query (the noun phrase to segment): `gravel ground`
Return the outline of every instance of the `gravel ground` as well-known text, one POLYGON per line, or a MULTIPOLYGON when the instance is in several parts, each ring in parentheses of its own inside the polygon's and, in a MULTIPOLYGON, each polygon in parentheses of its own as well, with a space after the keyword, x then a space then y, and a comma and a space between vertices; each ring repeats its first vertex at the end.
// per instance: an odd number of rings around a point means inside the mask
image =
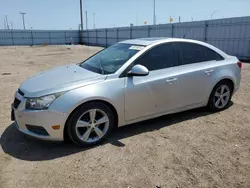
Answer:
POLYGON ((212 114, 203 109, 197 109, 181 113, 170 115, 120 128, 102 145, 94 148, 79 148, 71 143, 55 143, 36 140, 23 135, 17 131, 14 124, 10 120, 10 105, 13 100, 14 93, 22 81, 35 73, 57 66, 81 61, 102 48, 79 46, 37 46, 35 47, 0 47, 0 92, 1 96, 0 107, 0 187, 6 188, 19 187, 112 187, 116 188, 139 187, 143 188, 158 187, 177 187, 182 188, 191 187, 218 187, 235 188, 250 187, 250 68, 250 64, 243 64, 241 88, 232 99, 232 106, 223 112, 212 114))

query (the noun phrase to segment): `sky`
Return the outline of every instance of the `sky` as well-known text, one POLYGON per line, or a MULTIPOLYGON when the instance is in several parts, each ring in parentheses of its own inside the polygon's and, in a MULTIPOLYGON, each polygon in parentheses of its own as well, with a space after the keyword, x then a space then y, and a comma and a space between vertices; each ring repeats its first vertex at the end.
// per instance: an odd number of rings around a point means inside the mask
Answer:
MULTIPOLYGON (((4 29, 4 21, 6 14, 8 17, 8 21, 11 28, 11 21, 14 29, 23 29, 21 13, 19 12, 24 12, 26 13, 25 17, 26 29, 53 29, 57 30, 62 29, 78 29, 80 22, 80 0, 0 0, 0 29, 4 29)), ((170 16, 174 19, 173 22, 178 22, 179 16, 181 17, 181 22, 191 21, 206 20, 211 19, 211 14, 214 14, 212 19, 226 18, 231 17, 250 16, 250 0, 155 0, 156 4, 156 23, 159 24, 169 23, 170 16)), ((93 13, 95 13, 95 22, 96 28, 105 28, 127 26, 131 23, 135 25, 143 25, 146 21, 148 26, 153 23, 153 0, 83 0, 84 28, 86 28, 86 23, 85 10, 88 14, 88 28, 93 30, 94 24, 93 13)))

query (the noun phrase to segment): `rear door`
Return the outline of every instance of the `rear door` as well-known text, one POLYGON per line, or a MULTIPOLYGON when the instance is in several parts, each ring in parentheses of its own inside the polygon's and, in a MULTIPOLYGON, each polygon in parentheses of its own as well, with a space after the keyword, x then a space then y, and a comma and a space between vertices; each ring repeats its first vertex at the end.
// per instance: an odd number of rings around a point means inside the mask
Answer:
POLYGON ((173 44, 178 54, 179 61, 180 65, 180 70, 179 68, 180 73, 179 77, 180 89, 180 102, 183 107, 188 107, 205 104, 210 94, 210 91, 213 83, 213 77, 214 69, 216 64, 216 60, 221 60, 218 54, 209 49, 208 48, 198 44, 185 42, 180 42, 173 44))
POLYGON ((179 85, 178 80, 178 73, 179 75, 177 57, 173 49, 172 44, 166 43, 152 48, 150 49, 137 59, 135 61, 130 67, 139 64, 147 67, 149 71, 149 75, 145 76, 141 76, 127 77, 125 89, 125 112, 126 120, 128 121, 156 114, 165 112, 170 111, 178 107, 179 103, 178 96, 179 85))

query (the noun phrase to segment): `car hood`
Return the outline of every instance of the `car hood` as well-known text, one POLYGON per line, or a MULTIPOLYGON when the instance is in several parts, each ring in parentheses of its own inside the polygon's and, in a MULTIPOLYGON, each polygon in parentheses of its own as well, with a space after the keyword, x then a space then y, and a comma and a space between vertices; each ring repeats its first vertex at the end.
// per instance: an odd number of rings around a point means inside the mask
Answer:
POLYGON ((97 73, 92 72, 85 69, 76 64, 72 65, 68 65, 59 67, 43 72, 40 73, 24 81, 20 86, 20 90, 26 95, 23 96, 28 97, 38 97, 54 93, 66 91, 84 86, 95 83, 100 82, 106 79, 107 75, 101 75, 97 73))

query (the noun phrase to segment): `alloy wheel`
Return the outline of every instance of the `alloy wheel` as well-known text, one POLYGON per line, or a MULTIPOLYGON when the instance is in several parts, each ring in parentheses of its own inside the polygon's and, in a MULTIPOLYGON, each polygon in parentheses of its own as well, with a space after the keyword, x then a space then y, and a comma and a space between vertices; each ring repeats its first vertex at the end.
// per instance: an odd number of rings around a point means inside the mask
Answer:
POLYGON ((214 97, 213 101, 216 108, 221 109, 225 107, 228 103, 230 99, 231 93, 231 91, 228 86, 223 84, 224 85, 222 85, 216 89, 214 96, 214 97))
POLYGON ((99 109, 90 109, 82 114, 78 120, 75 127, 78 138, 83 141, 89 143, 95 142, 99 140, 107 133, 109 126, 109 118, 107 114, 103 111, 99 109))

